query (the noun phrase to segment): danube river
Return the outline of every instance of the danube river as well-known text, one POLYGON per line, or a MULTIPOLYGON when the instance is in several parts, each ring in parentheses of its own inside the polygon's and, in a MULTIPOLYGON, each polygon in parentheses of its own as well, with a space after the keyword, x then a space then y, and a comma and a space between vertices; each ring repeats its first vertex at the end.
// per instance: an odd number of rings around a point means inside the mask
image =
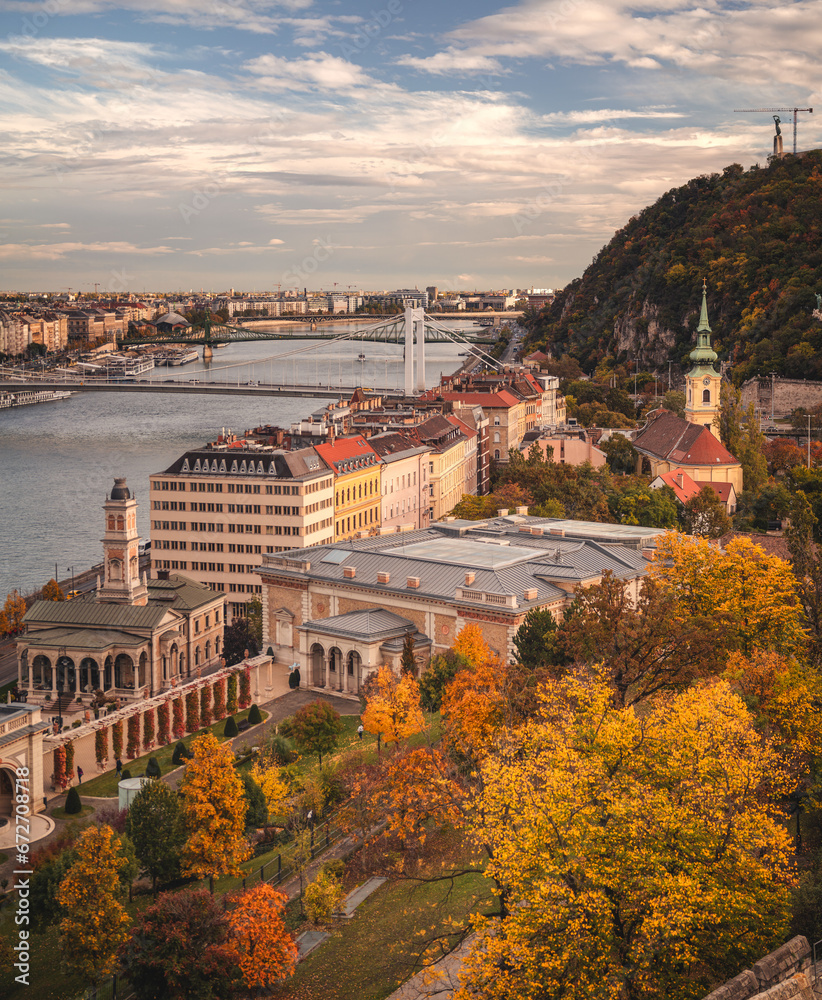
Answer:
MULTIPOLYGON (((63 580, 101 560, 103 526, 101 506, 115 476, 126 476, 139 501, 139 530, 146 541, 149 536, 148 475, 164 470, 182 453, 215 438, 224 426, 238 433, 263 423, 285 426, 328 404, 327 399, 145 394, 77 393, 66 401, 0 410, 0 603, 13 588, 25 594, 40 588, 56 571, 63 580)), ((211 368, 216 378, 228 381, 295 381, 320 384, 402 385, 402 354, 398 346, 378 344, 269 341, 237 344, 215 352, 211 368), (267 360, 300 346, 313 346, 301 360, 267 360)), ((450 373, 457 369, 464 346, 429 343, 426 347, 426 384, 435 386, 441 373, 450 373)), ((156 369, 152 379, 202 377, 202 360, 182 367, 156 369)))

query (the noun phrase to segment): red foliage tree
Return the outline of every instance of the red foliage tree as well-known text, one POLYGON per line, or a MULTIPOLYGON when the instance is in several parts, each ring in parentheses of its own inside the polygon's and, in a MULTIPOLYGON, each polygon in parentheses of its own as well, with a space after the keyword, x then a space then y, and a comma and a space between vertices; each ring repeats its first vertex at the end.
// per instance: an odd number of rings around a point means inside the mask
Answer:
POLYGON ((226 705, 226 683, 224 678, 216 682, 213 686, 213 717, 215 721, 220 721, 225 718, 227 714, 226 705))
POLYGON ((183 697, 175 698, 172 706, 173 714, 172 730, 174 739, 180 740, 185 733, 184 710, 183 697))
POLYGON ((112 726, 112 748, 115 759, 121 758, 123 753, 123 719, 116 721, 112 726))
POLYGON ((75 775, 74 763, 75 753, 73 743, 70 741, 65 744, 65 773, 67 783, 70 783, 73 779, 75 775))
POLYGON ((171 742, 169 702, 162 702, 157 709, 157 736, 158 744, 163 746, 171 742))
POLYGON ((95 756, 98 764, 102 765, 108 760, 108 727, 104 727, 96 731, 95 736, 95 756))
POLYGON ((126 751, 127 759, 134 759, 139 755, 140 743, 140 716, 136 714, 129 717, 127 723, 127 742, 126 751))
POLYGON ((248 708, 251 703, 251 685, 250 672, 247 668, 239 674, 239 707, 241 711, 248 708))
POLYGON ((186 694, 185 698, 186 720, 186 728, 187 732, 192 733, 196 731, 200 728, 200 705, 198 691, 193 691, 186 694))
POLYGON ((212 721, 211 694, 211 685, 204 685, 200 690, 200 727, 208 727, 212 721))
POLYGON ((143 747, 146 751, 150 750, 154 746, 155 738, 155 712, 153 708, 149 708, 143 714, 143 747))
POLYGON ((66 769, 66 758, 65 749, 62 745, 55 748, 53 756, 54 764, 54 769, 53 778, 55 787, 59 786, 61 789, 65 789, 67 784, 66 769))

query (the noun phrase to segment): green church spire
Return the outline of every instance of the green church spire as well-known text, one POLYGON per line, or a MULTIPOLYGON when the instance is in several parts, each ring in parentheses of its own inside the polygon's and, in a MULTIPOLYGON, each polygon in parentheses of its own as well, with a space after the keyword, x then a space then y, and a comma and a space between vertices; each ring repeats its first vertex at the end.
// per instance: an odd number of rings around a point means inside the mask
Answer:
POLYGON ((713 363, 717 358, 717 354, 711 347, 710 338, 711 330, 708 319, 707 298, 707 282, 703 278, 703 292, 700 319, 697 329, 697 343, 695 348, 689 355, 695 369, 709 368, 713 371, 713 363))

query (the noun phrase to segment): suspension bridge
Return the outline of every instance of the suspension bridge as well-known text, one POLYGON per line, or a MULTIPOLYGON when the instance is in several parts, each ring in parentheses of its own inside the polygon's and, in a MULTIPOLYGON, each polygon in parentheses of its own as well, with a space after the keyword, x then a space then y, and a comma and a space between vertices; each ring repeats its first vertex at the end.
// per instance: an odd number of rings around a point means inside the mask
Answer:
POLYGON ((101 358, 94 373, 66 368, 40 375, 8 368, 0 369, 0 389, 11 392, 36 388, 44 390, 186 393, 297 396, 334 398, 354 392, 357 388, 376 394, 401 391, 408 397, 426 390, 426 344, 450 344, 468 348, 474 363, 497 369, 501 364, 483 348, 497 338, 489 338, 486 331, 458 332, 425 313, 423 309, 408 307, 405 312, 382 319, 374 324, 340 333, 307 331, 294 335, 205 322, 204 326, 139 338, 128 336, 118 341, 121 349, 168 345, 202 347, 204 362, 212 362, 214 349, 228 344, 270 340, 309 341, 266 358, 208 365, 206 370, 165 378, 138 379, 107 368, 105 358, 101 358), (391 345, 395 348, 391 361, 402 362, 402 386, 388 384, 387 370, 391 345), (370 354, 346 357, 344 374, 342 350, 353 345, 371 346, 370 354), (333 378, 333 357, 337 348, 337 377, 333 378), (379 362, 384 362, 385 376, 380 382, 379 362), (378 354, 372 349, 380 344, 388 348, 378 354), (254 367, 255 378, 247 377, 254 367), (324 341, 321 348, 315 341, 324 341))

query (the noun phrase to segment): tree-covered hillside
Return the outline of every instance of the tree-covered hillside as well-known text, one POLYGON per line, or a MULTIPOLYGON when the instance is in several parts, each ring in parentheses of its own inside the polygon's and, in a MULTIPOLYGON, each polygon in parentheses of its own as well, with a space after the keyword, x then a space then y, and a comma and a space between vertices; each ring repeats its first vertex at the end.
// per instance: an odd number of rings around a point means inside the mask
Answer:
POLYGON ((655 364, 683 360, 692 346, 699 315, 703 277, 707 279, 710 319, 719 358, 733 360, 736 383, 754 374, 774 370, 787 376, 822 378, 822 322, 812 317, 816 292, 822 292, 822 149, 747 169, 733 163, 720 174, 698 177, 666 194, 629 221, 599 253, 583 275, 560 292, 551 306, 525 318, 530 346, 575 355, 589 371, 605 355, 633 363, 634 357, 655 364))

